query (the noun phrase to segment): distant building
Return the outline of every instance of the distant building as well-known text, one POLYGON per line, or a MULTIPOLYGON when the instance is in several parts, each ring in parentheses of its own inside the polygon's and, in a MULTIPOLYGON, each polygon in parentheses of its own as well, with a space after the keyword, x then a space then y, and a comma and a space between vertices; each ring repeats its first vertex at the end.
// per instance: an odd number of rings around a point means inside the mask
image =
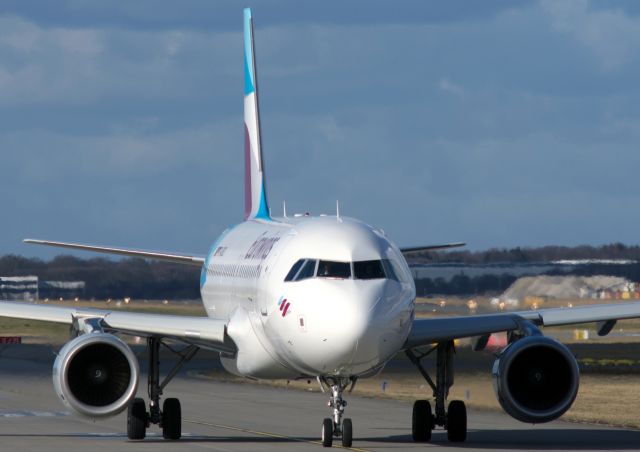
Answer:
POLYGON ((9 300, 22 300, 33 301, 38 299, 38 276, 20 276, 18 277, 0 277, 0 299, 9 300))
POLYGON ((61 298, 65 299, 76 298, 83 298, 85 293, 85 281, 40 281, 38 285, 40 298, 47 298, 56 299, 61 298))
POLYGON ((39 281, 38 276, 13 276, 11 277, 0 277, 0 299, 9 300, 16 300, 35 301, 41 298, 47 298, 56 299, 60 298, 67 299, 84 297, 85 291, 85 281, 39 281))

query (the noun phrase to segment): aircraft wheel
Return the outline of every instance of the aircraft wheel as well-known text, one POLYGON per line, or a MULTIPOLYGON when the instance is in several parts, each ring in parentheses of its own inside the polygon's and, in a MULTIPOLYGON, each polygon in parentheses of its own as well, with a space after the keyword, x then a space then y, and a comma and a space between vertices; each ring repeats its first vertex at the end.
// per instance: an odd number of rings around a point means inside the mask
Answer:
POLYGON ((433 425, 433 417, 430 403, 426 400, 419 400, 414 402, 412 421, 412 435, 415 442, 427 442, 431 440, 431 436, 433 425))
POLYGON ((322 447, 332 447, 333 437, 333 420, 330 418, 324 418, 322 426, 322 447))
POLYGON ((345 418, 342 423, 342 446, 349 448, 352 446, 353 432, 352 422, 350 418, 345 418))
POLYGON ((168 398, 163 401, 162 424, 163 436, 165 439, 176 440, 180 439, 181 435, 181 406, 179 400, 176 398, 168 398))
POLYGON ((134 440, 140 440, 145 438, 146 434, 147 418, 146 405, 143 399, 139 398, 135 398, 128 404, 127 417, 127 434, 129 439, 134 440))
POLYGON ((449 441, 454 442, 463 442, 466 440, 467 430, 467 418, 466 407, 463 401, 457 400, 449 402, 447 417, 447 433, 449 441))

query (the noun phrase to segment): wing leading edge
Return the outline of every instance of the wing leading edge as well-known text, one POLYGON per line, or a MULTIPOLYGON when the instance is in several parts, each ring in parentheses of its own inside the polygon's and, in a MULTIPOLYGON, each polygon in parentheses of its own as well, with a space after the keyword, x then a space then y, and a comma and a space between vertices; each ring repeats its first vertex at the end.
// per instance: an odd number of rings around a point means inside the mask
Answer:
POLYGON ((405 256, 408 255, 416 254, 431 251, 435 251, 454 248, 463 247, 467 244, 463 242, 456 242, 454 243, 432 245, 413 247, 409 247, 401 248, 400 250, 405 256))
POLYGON ((205 257, 197 255, 190 255, 157 251, 151 251, 114 247, 52 241, 32 239, 24 239, 24 243, 34 244, 74 249, 135 257, 145 258, 165 261, 196 266, 201 267, 205 261, 205 257))
POLYGON ((235 347, 226 334, 226 321, 206 317, 184 316, 153 314, 130 312, 119 312, 86 308, 82 309, 60 306, 50 306, 21 302, 0 302, 0 317, 5 317, 44 321, 72 325, 77 318, 97 318, 101 320, 101 325, 106 332, 116 332, 141 336, 153 336, 178 340, 222 352, 235 352, 235 347))
POLYGON ((411 331, 404 348, 409 349, 434 343, 461 338, 477 336, 494 333, 519 329, 522 321, 529 321, 539 326, 554 326, 596 322, 603 322, 634 318, 640 318, 640 302, 585 306, 570 308, 555 308, 536 310, 507 312, 503 313, 457 317, 444 317, 421 319, 414 320, 411 331))

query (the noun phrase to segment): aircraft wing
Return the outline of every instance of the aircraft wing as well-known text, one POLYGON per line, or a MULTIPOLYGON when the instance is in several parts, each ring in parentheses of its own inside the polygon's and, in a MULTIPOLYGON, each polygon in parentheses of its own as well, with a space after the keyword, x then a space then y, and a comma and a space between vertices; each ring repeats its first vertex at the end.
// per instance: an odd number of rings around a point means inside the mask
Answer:
POLYGON ((158 251, 151 251, 114 247, 92 245, 52 241, 32 239, 24 239, 23 243, 35 244, 97 252, 122 255, 134 257, 146 258, 167 261, 177 263, 192 265, 200 267, 205 263, 205 256, 195 255, 191 255, 158 251))
POLYGON ((424 246, 410 247, 401 248, 400 250, 405 256, 408 255, 426 252, 429 251, 434 251, 447 249, 454 248, 463 247, 467 244, 463 242, 457 242, 453 243, 433 245, 428 245, 424 246))
POLYGON ((633 318, 640 318, 640 302, 600 305, 583 306, 571 308, 554 308, 525 311, 514 311, 495 314, 417 319, 413 321, 412 329, 404 347, 406 349, 459 338, 478 336, 499 332, 517 330, 523 320, 529 321, 539 326, 554 326, 596 322, 605 322, 633 318))
POLYGON ((72 325, 77 318, 95 318, 100 319, 102 328, 107 332, 116 332, 147 337, 152 336, 173 339, 211 349, 223 352, 235 352, 235 347, 226 334, 226 322, 205 317, 167 315, 104 310, 35 304, 26 302, 0 302, 0 317, 5 317, 44 321, 72 325))

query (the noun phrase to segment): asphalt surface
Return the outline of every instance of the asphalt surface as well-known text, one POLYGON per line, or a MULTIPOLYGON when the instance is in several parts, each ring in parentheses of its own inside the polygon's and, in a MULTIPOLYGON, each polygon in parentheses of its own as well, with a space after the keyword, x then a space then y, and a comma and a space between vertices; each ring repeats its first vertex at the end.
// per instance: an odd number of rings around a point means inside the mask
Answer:
MULTIPOLYGON (((115 450, 119 451, 170 450, 269 451, 320 450, 319 438, 321 422, 329 413, 323 394, 246 384, 223 383, 180 375, 167 388, 164 396, 181 398, 183 410, 183 439, 178 443, 163 440, 158 427, 150 427, 145 441, 129 441, 126 436, 126 418, 123 413, 111 419, 95 421, 73 415, 59 401, 53 391, 51 381, 52 350, 46 347, 22 345, 0 348, 0 443, 2 450, 21 451, 115 450)), ((347 414, 354 421, 354 449, 371 451, 434 450, 587 450, 640 450, 640 432, 582 424, 559 422, 535 426, 519 423, 500 413, 470 411, 469 416, 469 434, 467 443, 455 445, 447 442, 445 431, 435 431, 431 444, 412 443, 410 433, 411 403, 349 396, 347 414)), ((189 365, 191 369, 212 367, 211 357, 205 355, 189 365)), ((141 395, 147 387, 143 383, 141 395)))

